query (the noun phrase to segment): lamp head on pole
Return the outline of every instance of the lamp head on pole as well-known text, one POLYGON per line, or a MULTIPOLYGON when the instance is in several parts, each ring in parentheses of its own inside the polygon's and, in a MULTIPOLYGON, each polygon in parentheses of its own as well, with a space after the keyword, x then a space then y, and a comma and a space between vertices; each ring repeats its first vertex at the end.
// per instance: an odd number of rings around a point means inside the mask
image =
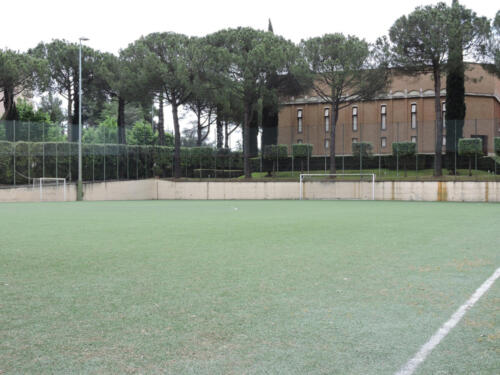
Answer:
POLYGON ((84 41, 88 41, 90 39, 85 37, 80 37, 79 40, 80 42, 84 41))

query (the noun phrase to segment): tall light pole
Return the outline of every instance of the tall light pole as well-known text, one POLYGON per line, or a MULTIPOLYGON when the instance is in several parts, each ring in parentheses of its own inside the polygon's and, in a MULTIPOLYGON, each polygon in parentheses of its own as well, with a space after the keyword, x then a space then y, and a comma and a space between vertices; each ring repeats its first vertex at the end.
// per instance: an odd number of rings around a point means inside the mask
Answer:
POLYGON ((89 39, 82 36, 79 40, 79 109, 78 138, 78 171, 77 194, 77 200, 82 202, 83 198, 83 193, 82 170, 82 122, 81 120, 82 116, 81 112, 82 100, 82 41, 88 41, 89 39))

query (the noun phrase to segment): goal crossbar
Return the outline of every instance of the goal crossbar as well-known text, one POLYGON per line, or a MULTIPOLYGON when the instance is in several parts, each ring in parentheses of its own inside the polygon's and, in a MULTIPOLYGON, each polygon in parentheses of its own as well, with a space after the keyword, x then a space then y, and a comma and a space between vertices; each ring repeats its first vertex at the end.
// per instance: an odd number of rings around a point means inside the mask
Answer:
POLYGON ((43 187, 44 183, 55 183, 56 188, 60 185, 64 187, 63 188, 64 201, 66 201, 67 189, 67 185, 66 180, 67 179, 63 178, 43 177, 41 178, 33 178, 33 189, 37 189, 37 182, 40 196, 40 201, 44 200, 43 199, 43 187))
POLYGON ((339 174, 328 174, 324 173, 326 174, 300 174, 299 178, 300 190, 300 200, 303 200, 303 194, 304 188, 303 190, 304 177, 324 177, 351 176, 371 176, 372 190, 372 200, 375 200, 375 182, 376 174, 370 173, 355 173, 343 174, 345 173, 339 174))

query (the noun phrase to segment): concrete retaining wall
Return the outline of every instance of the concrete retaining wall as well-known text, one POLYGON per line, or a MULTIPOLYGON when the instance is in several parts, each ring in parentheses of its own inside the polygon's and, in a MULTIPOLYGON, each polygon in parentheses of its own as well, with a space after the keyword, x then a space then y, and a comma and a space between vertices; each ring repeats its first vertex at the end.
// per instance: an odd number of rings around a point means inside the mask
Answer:
MULTIPOLYGON (((150 179, 148 180, 106 182, 90 184, 84 184, 84 199, 88 201, 115 200, 198 199, 202 200, 221 199, 299 199, 299 182, 281 182, 271 181, 267 182, 189 181, 177 181, 150 179)), ((375 199, 382 200, 445 201, 490 202, 500 202, 500 182, 401 182, 390 181, 375 183, 375 199)), ((304 199, 371 199, 372 193, 372 186, 370 182, 348 181, 329 182, 323 181, 309 181, 304 183, 304 199)), ((40 202, 40 190, 27 187, 0 189, 0 202, 40 202)), ((63 201, 63 186, 58 187, 44 187, 43 201, 63 201)), ((76 197, 76 185, 70 183, 67 187, 67 201, 74 201, 76 197)))

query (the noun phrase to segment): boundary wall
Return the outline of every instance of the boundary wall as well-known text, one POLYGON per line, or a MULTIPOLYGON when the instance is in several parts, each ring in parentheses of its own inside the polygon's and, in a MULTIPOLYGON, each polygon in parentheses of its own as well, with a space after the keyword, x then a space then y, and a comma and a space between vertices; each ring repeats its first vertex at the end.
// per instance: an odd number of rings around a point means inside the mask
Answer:
MULTIPOLYGON (((149 179, 147 180, 103 182, 84 184, 84 200, 89 201, 116 200, 194 200, 229 200, 238 199, 245 200, 260 199, 299 199, 299 182, 275 181, 181 181, 149 179)), ((500 202, 500 182, 450 182, 428 181, 384 181, 375 183, 375 200, 434 201, 475 202, 500 202)), ((339 181, 334 183, 322 181, 305 181, 304 186, 304 199, 358 199, 371 200, 372 182, 356 181, 339 181)), ((40 202, 40 191, 29 186, 0 189, 0 202, 40 202)), ((63 201, 63 187, 46 186, 43 193, 43 201, 63 201)), ((67 184, 67 201, 76 201, 76 184, 67 184)))

